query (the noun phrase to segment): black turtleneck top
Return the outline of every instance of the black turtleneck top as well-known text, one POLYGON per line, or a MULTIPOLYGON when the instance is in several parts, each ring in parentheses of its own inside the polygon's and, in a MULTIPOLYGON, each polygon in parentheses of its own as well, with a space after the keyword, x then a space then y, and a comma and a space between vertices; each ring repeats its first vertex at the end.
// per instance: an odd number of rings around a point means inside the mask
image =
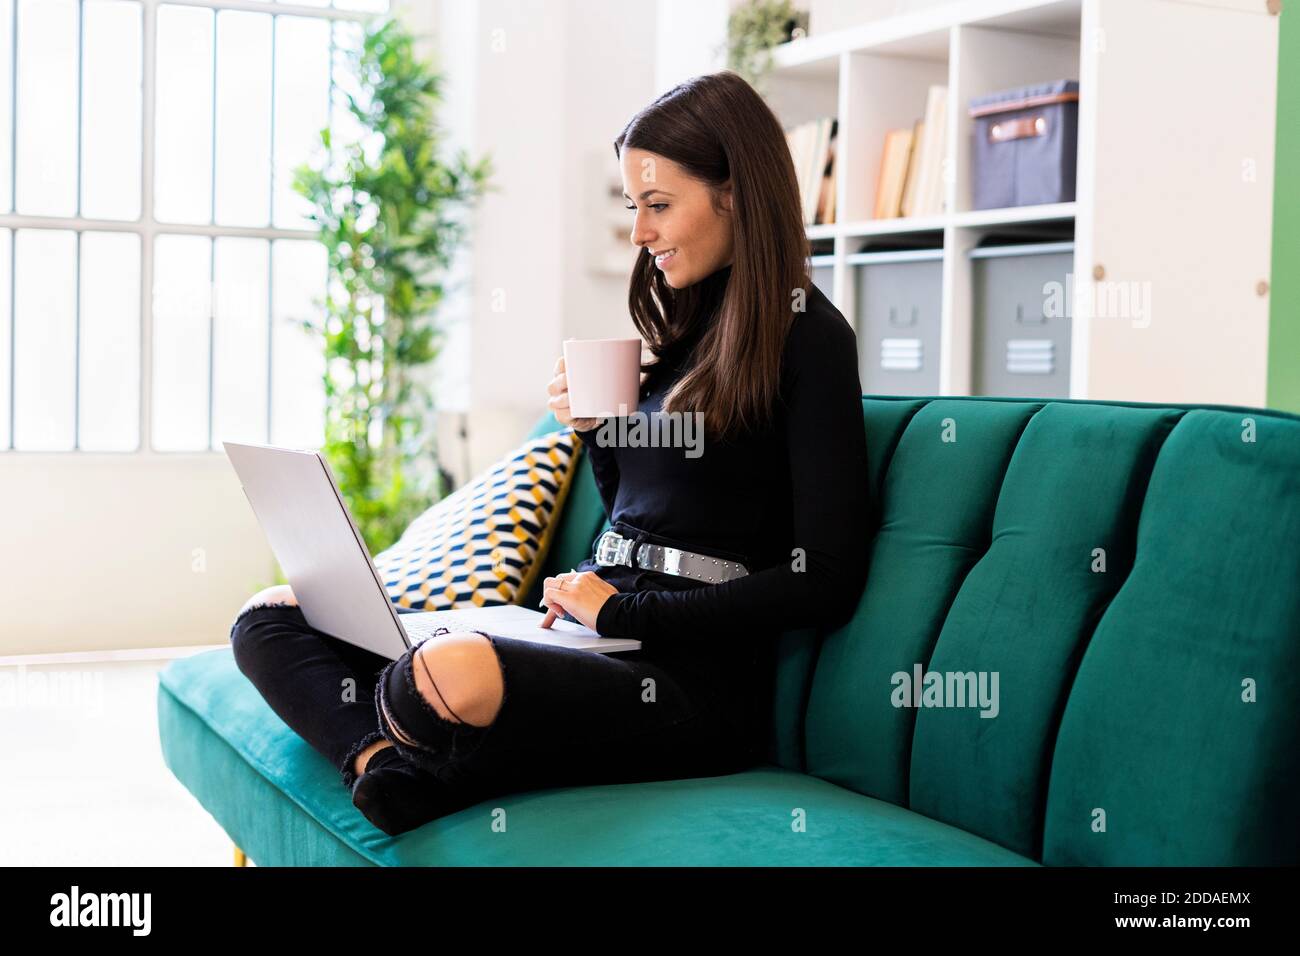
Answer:
MULTIPOLYGON (((749 719, 763 720, 776 635, 785 630, 839 626, 852 615, 866 580, 869 509, 868 467, 855 334, 848 322, 816 286, 809 288, 805 311, 794 314, 782 356, 778 402, 768 426, 722 442, 704 435, 698 448, 601 444, 601 426, 580 432, 611 527, 625 536, 741 562, 749 575, 713 584, 682 576, 621 566, 601 567, 590 556, 576 570, 591 570, 618 589, 599 610, 596 629, 601 635, 641 639, 643 657, 678 664, 680 674, 704 680, 711 697, 732 704, 749 719)), ((716 305, 688 338, 661 355, 642 388, 638 412, 653 419, 670 388, 690 366, 694 347, 717 316, 716 305)), ((730 266, 710 278, 730 281, 730 266)))

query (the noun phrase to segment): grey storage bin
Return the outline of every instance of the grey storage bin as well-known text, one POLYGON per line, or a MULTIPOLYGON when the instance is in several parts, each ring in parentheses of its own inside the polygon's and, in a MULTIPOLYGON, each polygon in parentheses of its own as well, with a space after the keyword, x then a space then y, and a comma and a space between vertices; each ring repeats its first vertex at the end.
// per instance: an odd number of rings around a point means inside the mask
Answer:
POLYGON ((854 269, 856 326, 861 384, 865 394, 898 395, 936 395, 939 387, 940 331, 942 292, 942 249, 924 249, 860 253, 848 256, 845 262, 854 269))
POLYGON ((1074 201, 1076 186, 1078 100, 1078 81, 1063 80, 999 92, 971 99, 970 115, 974 118, 972 165, 972 205, 975 210, 1074 201))
POLYGON ((1069 397, 1071 303, 1067 278, 1073 270, 1073 241, 980 247, 972 250, 973 363, 972 392, 977 395, 1026 397, 1069 397))
POLYGON ((828 299, 834 302, 833 287, 833 255, 815 255, 810 257, 809 263, 810 278, 813 283, 828 299))

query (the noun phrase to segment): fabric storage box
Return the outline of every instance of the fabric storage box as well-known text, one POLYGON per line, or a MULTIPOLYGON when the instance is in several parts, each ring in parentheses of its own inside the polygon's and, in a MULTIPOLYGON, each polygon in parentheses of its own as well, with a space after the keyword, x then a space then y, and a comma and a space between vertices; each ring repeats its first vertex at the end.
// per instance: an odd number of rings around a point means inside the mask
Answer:
POLYGON ((972 209, 987 209, 1074 201, 1076 186, 1078 100, 1078 81, 1064 80, 1018 88, 971 99, 970 115, 974 120, 972 209))
POLYGON ((1067 280, 1073 269, 1073 242, 1040 242, 1011 245, 978 247, 972 251, 974 347, 973 390, 975 394, 1017 397, 1068 397, 1069 386, 1071 302, 1067 280))
POLYGON ((940 317, 942 294, 942 249, 922 249, 856 253, 845 260, 853 268, 856 294, 855 308, 861 385, 867 394, 933 395, 939 392, 940 317))

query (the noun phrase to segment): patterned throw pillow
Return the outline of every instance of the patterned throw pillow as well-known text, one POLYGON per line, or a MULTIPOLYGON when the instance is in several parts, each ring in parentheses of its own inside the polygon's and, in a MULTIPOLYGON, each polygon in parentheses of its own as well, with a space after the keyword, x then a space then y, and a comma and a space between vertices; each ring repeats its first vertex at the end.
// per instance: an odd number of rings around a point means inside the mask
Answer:
POLYGON ((437 503, 413 521, 394 544, 373 559, 391 600, 400 607, 429 611, 513 604, 528 592, 540 568, 574 477, 581 440, 568 428, 531 439, 480 476, 437 503))

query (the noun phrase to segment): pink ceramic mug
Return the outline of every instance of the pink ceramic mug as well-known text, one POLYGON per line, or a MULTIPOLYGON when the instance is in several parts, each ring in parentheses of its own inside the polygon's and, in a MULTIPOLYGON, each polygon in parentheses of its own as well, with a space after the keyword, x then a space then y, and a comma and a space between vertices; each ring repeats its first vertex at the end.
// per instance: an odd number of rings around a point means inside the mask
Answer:
POLYGON ((578 418, 623 417, 636 411, 639 406, 641 339, 570 339, 564 341, 563 348, 571 417, 578 418))

